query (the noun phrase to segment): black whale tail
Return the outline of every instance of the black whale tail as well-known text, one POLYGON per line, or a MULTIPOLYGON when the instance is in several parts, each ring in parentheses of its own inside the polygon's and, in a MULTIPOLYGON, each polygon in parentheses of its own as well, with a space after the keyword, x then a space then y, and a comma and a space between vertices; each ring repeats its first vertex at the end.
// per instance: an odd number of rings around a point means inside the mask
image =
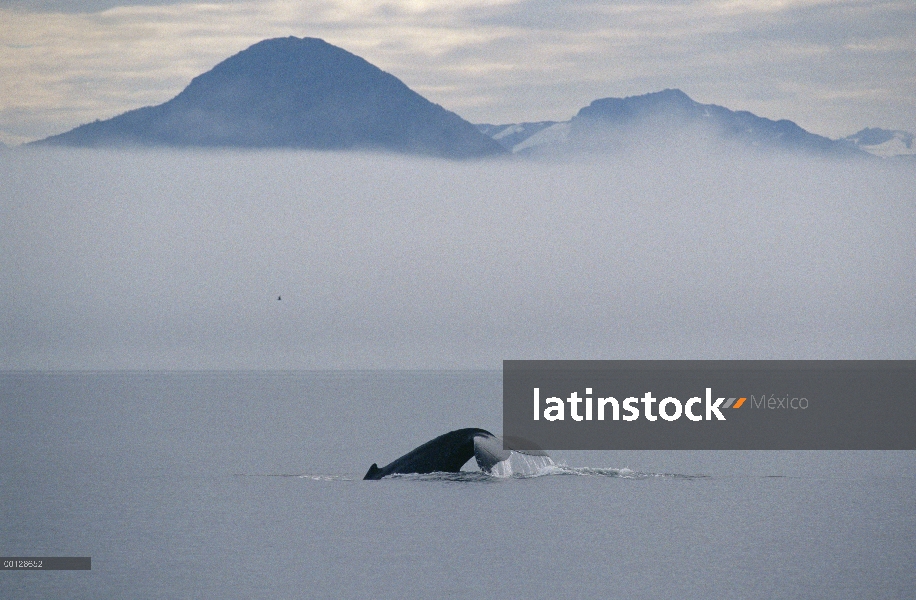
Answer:
MULTIPOLYGON (((392 474, 426 474, 436 472, 459 472, 466 462, 474 458, 482 471, 504 476, 499 473, 512 473, 512 465, 507 463, 514 452, 534 456, 542 456, 541 462, 545 464, 553 464, 544 452, 525 450, 512 451, 505 447, 502 440, 486 430, 475 428, 467 428, 447 433, 427 442, 382 468, 374 463, 363 479, 370 480, 377 480, 392 474)), ((506 440, 514 445, 518 440, 506 440)))

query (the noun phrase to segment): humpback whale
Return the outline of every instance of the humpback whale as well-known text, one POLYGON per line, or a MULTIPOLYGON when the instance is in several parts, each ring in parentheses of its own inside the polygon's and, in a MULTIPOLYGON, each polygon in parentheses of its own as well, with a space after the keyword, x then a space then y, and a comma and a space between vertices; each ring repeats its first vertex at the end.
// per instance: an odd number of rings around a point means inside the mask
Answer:
MULTIPOLYGON (((427 442, 381 468, 373 462, 363 480, 377 480, 392 474, 426 474, 436 472, 459 472, 462 466, 473 457, 482 471, 490 473, 495 465, 510 458, 513 451, 503 448, 503 442, 487 430, 476 428, 467 428, 449 432, 427 442)), ((527 454, 545 456, 542 452, 523 451, 527 454)))

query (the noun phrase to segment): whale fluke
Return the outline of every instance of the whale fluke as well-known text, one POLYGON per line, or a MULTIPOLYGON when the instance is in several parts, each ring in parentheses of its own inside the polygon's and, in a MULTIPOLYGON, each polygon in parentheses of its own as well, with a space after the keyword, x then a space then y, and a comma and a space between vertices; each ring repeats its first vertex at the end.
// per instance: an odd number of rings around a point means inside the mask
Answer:
POLYGON ((458 472, 464 464, 474 456, 474 436, 482 436, 495 437, 491 433, 483 429, 467 428, 446 433, 418 447, 382 468, 373 463, 363 479, 376 480, 392 474, 406 474, 410 473, 423 474, 435 472, 458 472))
MULTIPOLYGON (((382 468, 373 462, 363 480, 377 480, 391 474, 424 474, 436 472, 459 472, 462 466, 473 457, 482 471, 489 473, 498 464, 509 459, 512 454, 511 450, 504 449, 502 440, 488 431, 477 428, 467 428, 446 433, 427 442, 382 468)), ((521 451, 527 454, 547 456, 541 452, 521 451)))
POLYGON ((483 471, 488 472, 499 462, 509 459, 511 455, 511 451, 503 448, 502 441, 496 437, 491 435, 489 436, 475 436, 473 440, 474 448, 474 455, 479 467, 483 471))

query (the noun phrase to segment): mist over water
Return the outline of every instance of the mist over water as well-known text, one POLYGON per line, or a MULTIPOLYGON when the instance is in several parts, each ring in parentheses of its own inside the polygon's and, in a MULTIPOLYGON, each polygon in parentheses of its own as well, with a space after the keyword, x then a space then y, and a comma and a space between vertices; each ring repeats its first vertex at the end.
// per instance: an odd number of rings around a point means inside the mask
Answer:
POLYGON ((912 358, 916 342, 916 170, 909 165, 746 151, 692 151, 687 146, 562 159, 451 161, 385 155, 300 152, 17 150, 0 155, 0 369, 499 368, 503 359, 793 359, 912 358))

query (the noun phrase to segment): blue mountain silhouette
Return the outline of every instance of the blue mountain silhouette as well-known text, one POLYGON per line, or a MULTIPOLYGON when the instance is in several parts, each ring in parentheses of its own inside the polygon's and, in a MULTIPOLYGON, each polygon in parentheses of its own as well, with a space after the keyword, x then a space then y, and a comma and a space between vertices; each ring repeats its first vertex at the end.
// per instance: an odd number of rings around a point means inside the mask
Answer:
POLYGON ((633 97, 600 99, 581 109, 571 122, 573 131, 583 133, 599 124, 606 126, 632 126, 654 121, 667 126, 679 126, 700 125, 726 139, 737 140, 756 146, 777 147, 808 150, 818 152, 843 152, 848 149, 846 145, 809 132, 788 119, 775 121, 744 111, 734 111, 714 104, 699 104, 679 89, 667 89, 662 91, 633 97))
POLYGON ((697 103, 681 90, 667 89, 662 91, 631 97, 598 99, 582 109, 568 121, 495 125, 478 125, 478 129, 492 137, 506 148, 520 154, 579 152, 608 152, 620 147, 631 148, 638 143, 660 147, 686 135, 688 139, 695 140, 705 135, 710 141, 729 142, 763 149, 798 150, 813 153, 846 155, 862 153, 847 142, 834 140, 811 133, 789 120, 774 121, 745 111, 734 111, 718 105, 697 103))
POLYGON ((319 39, 287 37, 262 41, 216 65, 213 69, 193 79, 183 91, 164 104, 133 110, 110 119, 86 124, 65 133, 41 140, 38 144, 99 147, 131 145, 186 147, 276 147, 330 150, 380 150, 459 158, 505 154, 505 149, 465 120, 420 96, 395 77, 375 67, 363 59, 319 39))

